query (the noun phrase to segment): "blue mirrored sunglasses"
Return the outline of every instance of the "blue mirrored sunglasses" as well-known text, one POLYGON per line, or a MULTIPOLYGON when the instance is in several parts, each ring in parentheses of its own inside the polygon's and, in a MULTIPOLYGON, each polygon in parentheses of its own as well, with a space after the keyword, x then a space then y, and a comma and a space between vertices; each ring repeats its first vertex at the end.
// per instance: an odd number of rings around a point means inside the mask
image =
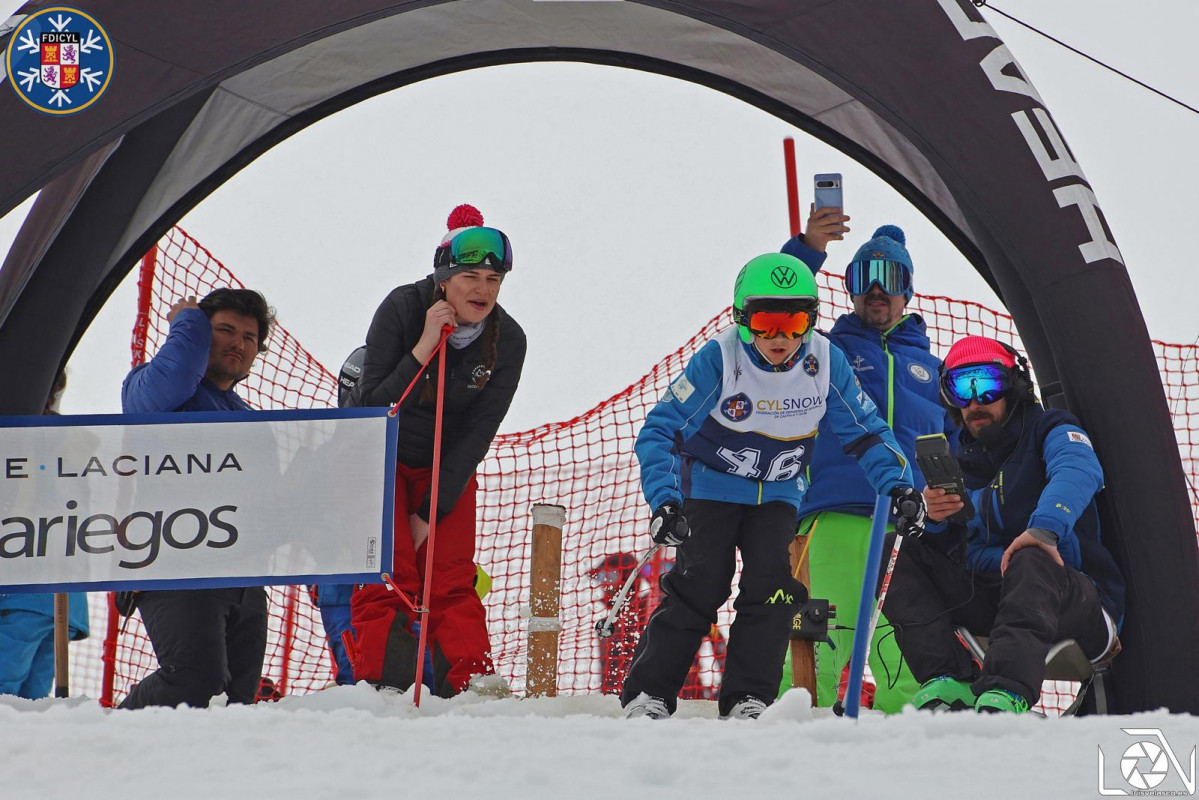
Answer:
POLYGON ((944 370, 941 380, 942 393, 947 402, 959 408, 967 408, 973 399, 983 405, 988 405, 997 401, 1006 395, 1011 385, 1011 372, 1008 368, 994 364, 978 364, 944 370))
POLYGON ((912 288, 912 277, 910 267, 900 262, 889 260, 870 260, 852 262, 847 269, 845 277, 846 290, 852 295, 861 295, 869 292, 872 285, 877 284, 887 295, 910 295, 912 288))

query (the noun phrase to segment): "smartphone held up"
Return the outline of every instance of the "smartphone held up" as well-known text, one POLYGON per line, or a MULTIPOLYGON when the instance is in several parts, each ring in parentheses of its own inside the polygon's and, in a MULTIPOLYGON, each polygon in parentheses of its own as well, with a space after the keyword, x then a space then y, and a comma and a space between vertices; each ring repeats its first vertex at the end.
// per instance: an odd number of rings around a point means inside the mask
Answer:
POLYGON ((842 175, 838 173, 825 173, 814 175, 814 202, 816 209, 829 208, 837 208, 844 209, 842 189, 842 175))

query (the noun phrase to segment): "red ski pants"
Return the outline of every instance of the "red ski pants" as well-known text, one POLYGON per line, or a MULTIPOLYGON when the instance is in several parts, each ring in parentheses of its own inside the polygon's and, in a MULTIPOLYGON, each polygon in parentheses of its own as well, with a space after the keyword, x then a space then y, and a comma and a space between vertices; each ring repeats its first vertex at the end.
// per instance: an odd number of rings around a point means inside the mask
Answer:
MULTIPOLYGON (((472 475, 453 510, 436 523, 432 576, 425 575, 428 540, 415 549, 408 517, 419 507, 431 483, 431 468, 414 469, 399 464, 396 476, 394 512, 394 556, 392 579, 410 600, 419 605, 425 580, 431 580, 427 640, 439 656, 434 662, 449 662, 446 672, 435 677, 439 695, 451 696, 465 690, 472 674, 493 674, 485 612, 474 586, 476 567, 474 561, 477 480, 472 475)), ((412 632, 413 615, 395 593, 380 583, 361 586, 352 597, 352 623, 356 633, 355 680, 365 680, 406 690, 415 680, 417 642, 412 632)))

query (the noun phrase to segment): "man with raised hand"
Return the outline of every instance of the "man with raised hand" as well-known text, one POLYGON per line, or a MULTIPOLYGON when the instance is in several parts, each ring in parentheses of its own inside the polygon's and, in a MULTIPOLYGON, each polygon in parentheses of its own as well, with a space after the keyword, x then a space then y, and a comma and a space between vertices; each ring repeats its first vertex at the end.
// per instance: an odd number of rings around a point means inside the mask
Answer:
MULTIPOLYGON (((136 603, 159 662, 159 668, 136 686, 119 706, 127 709, 185 704, 195 707, 207 707, 212 698, 224 692, 232 703, 254 703, 259 687, 267 637, 267 604, 265 588, 259 587, 144 591, 136 594, 136 603)), ((242 412, 254 410, 234 391, 233 387, 248 376, 257 356, 264 351, 275 316, 262 295, 254 290, 219 288, 197 302, 193 296, 176 302, 168 314, 169 334, 153 360, 133 368, 122 385, 122 404, 124 413, 196 412, 242 412)))
MULTIPOLYGON (((883 225, 857 251, 845 270, 845 286, 852 299, 853 312, 839 316, 827 337, 843 351, 857 381, 875 404, 913 468, 915 486, 922 489, 925 481, 915 463, 915 437, 954 429, 940 402, 935 381, 940 360, 931 353, 924 319, 906 309, 913 295, 913 267, 903 231, 895 225, 883 225)), ((822 422, 809 472, 811 486, 800 513, 799 533, 807 535, 811 594, 835 604, 841 627, 830 631, 831 644, 816 644, 818 706, 831 706, 844 693, 868 548, 875 493, 856 463, 822 422)), ((909 702, 918 685, 901 656, 885 614, 881 617, 870 647, 870 665, 863 683, 861 706, 895 713, 909 702)), ((837 209, 813 209, 806 232, 786 242, 782 251, 797 256, 816 271, 824 264, 827 242, 840 240, 846 217, 837 209)))

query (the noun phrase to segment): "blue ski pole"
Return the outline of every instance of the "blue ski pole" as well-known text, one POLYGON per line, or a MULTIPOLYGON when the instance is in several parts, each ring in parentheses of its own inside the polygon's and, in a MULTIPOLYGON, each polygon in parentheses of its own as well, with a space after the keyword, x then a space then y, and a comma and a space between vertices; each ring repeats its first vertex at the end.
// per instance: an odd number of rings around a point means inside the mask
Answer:
POLYGON ((844 714, 856 720, 859 713, 861 688, 872 632, 870 622, 875 607, 875 593, 891 500, 887 495, 880 495, 876 501, 873 516, 871 535, 861 593, 844 707, 844 714))

